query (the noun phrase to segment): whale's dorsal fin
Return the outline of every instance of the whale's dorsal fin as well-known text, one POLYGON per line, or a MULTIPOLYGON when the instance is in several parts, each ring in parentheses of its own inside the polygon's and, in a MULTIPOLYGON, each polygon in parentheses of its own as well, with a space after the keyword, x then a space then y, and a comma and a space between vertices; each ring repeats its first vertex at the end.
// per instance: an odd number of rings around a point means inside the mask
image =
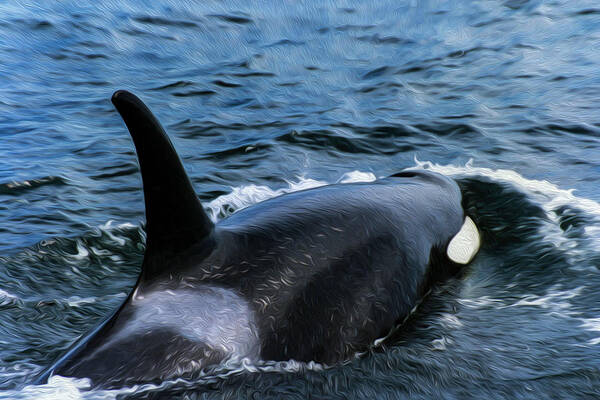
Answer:
POLYGON ((159 122, 141 100, 127 91, 119 90, 113 94, 112 101, 128 128, 136 148, 143 182, 146 213, 147 249, 143 274, 147 278, 165 271, 148 271, 145 269, 156 263, 149 262, 148 255, 183 249, 206 238, 212 232, 213 226, 196 195, 178 156, 171 142, 159 122))

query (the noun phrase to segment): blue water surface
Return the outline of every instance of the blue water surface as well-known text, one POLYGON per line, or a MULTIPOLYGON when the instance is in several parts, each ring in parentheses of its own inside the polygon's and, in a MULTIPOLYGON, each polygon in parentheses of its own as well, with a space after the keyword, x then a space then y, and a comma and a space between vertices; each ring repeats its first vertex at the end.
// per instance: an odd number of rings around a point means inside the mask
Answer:
MULTIPOLYGON (((325 368, 295 364, 244 368, 214 376, 144 388, 128 388, 118 394, 76 387, 82 398, 165 396, 171 398, 376 398, 523 398, 595 398, 600 395, 600 12, 597 1, 537 1, 533 0, 328 2, 186 1, 128 1, 101 2, 49 1, 0 3, 0 398, 39 398, 46 388, 26 385, 71 343, 120 304, 136 280, 144 249, 144 213, 141 181, 132 142, 109 97, 117 89, 128 89, 141 97, 165 125, 202 201, 219 203, 237 189, 245 203, 253 203, 252 190, 292 188, 308 179, 333 183, 352 170, 386 176, 408 167, 430 168, 454 177, 462 188, 466 208, 480 226, 484 243, 481 253, 464 275, 435 289, 390 343, 346 364, 325 368)), ((240 206, 224 204, 225 215, 240 206)), ((59 383, 59 393, 73 383, 59 383)))

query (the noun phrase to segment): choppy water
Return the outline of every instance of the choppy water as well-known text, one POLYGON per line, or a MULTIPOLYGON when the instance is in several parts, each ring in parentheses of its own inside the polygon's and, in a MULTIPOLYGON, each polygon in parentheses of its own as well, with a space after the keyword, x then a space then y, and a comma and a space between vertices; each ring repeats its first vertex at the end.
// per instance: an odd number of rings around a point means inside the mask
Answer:
POLYGON ((390 398, 561 398, 598 398, 600 392, 600 9, 595 1, 483 1, 279 2, 215 1, 189 2, 134 0, 86 6, 74 1, 0 2, 0 399, 152 397, 185 398, 390 398), (121 303, 136 279, 144 247, 142 185, 131 140, 108 97, 119 88, 132 90, 147 102, 168 130, 200 196, 217 218, 280 192, 321 184, 389 175, 407 167, 430 168, 454 177, 462 187, 467 207, 483 232, 483 249, 464 275, 434 290, 404 327, 381 349, 334 368, 294 363, 230 366, 197 379, 107 391, 91 391, 85 382, 56 378, 47 385, 27 386, 31 378, 81 335, 121 303))

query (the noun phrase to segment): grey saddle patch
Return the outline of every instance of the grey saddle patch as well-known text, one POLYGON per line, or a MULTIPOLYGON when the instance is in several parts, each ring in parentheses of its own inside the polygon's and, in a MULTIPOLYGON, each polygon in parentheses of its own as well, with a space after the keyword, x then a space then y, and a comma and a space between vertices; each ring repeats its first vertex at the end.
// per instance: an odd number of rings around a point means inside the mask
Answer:
POLYGON ((136 293, 131 302, 133 313, 125 328, 117 336, 124 336, 137 335, 156 328, 166 328, 186 339, 195 342, 203 343, 210 348, 225 355, 225 358, 242 359, 240 358, 258 359, 260 350, 258 335, 253 312, 246 301, 232 290, 213 286, 198 286, 200 287, 171 290, 158 290, 147 292, 142 294, 136 293))

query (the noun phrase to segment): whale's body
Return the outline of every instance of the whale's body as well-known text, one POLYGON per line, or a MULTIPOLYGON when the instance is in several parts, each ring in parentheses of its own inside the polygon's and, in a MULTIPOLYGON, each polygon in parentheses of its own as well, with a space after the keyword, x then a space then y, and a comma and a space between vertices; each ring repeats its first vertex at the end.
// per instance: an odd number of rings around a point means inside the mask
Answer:
POLYGON ((172 146, 158 122, 138 98, 128 92, 120 91, 113 96, 113 102, 127 124, 136 146, 144 184, 147 224, 147 245, 141 274, 135 288, 121 307, 100 326, 80 340, 38 378, 41 383, 51 374, 90 378, 95 385, 112 386, 171 378, 231 359, 316 361, 329 364, 350 358, 356 352, 365 350, 407 316, 434 281, 456 272, 457 265, 448 260, 445 250, 465 221, 460 190, 453 180, 435 173, 424 171, 407 171, 374 182, 331 185, 287 194, 246 208, 213 225, 204 212, 172 146))

